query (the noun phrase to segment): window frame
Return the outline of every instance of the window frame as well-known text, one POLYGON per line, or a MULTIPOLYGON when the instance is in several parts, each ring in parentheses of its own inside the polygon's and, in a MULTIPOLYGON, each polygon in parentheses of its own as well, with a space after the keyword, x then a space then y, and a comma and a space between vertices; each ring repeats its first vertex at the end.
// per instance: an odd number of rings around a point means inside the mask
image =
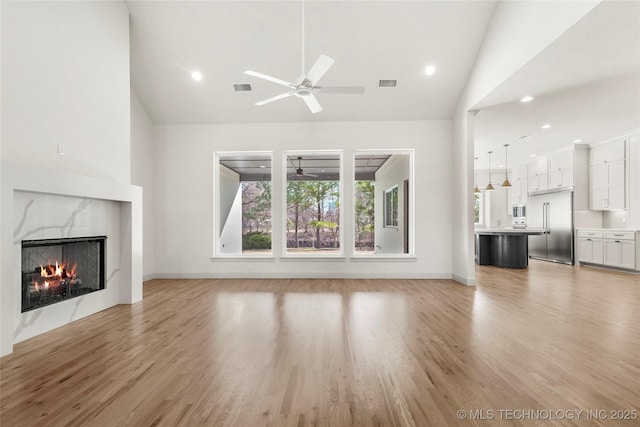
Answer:
POLYGON ((345 239, 344 232, 345 211, 341 209, 338 226, 339 232, 339 251, 336 253, 324 253, 320 252, 298 253, 289 252, 287 246, 287 226, 288 216, 287 191, 288 178, 287 173, 288 157, 293 156, 336 155, 339 159, 339 193, 338 200, 340 207, 344 206, 344 150, 283 150, 281 156, 282 165, 281 176, 281 187, 280 189, 282 201, 281 230, 280 236, 281 240, 281 250, 280 257, 283 259, 299 259, 303 260, 322 259, 344 259, 345 255, 344 248, 345 239))
POLYGON ((213 156, 213 175, 212 183, 213 208, 212 219, 213 223, 212 256, 213 259, 231 260, 236 259, 258 259, 271 260, 275 258, 276 252, 274 244, 274 222, 275 218, 274 203, 274 151, 242 150, 244 151, 214 151, 213 156), (221 157, 230 156, 243 156, 262 156, 269 157, 271 166, 271 185, 272 189, 271 204, 271 237, 272 245, 270 253, 258 254, 232 253, 233 254, 221 253, 219 246, 221 228, 218 221, 220 209, 220 163, 221 157))
POLYGON ((398 202, 399 198, 398 195, 399 187, 397 184, 383 191, 383 227, 386 228, 399 229, 398 214, 398 202), (393 193, 395 193, 395 202, 393 199, 393 193), (390 203, 394 204, 390 208, 390 203), (390 219, 391 223, 388 223, 390 219))
MULTIPOLYGON (((411 148, 396 148, 392 149, 356 149, 352 151, 351 163, 352 165, 352 185, 351 190, 353 194, 351 195, 352 201, 351 206, 352 242, 350 250, 350 259, 353 261, 364 261, 380 259, 389 260, 399 260, 411 261, 416 259, 415 248, 416 225, 415 214, 415 149, 411 148), (399 253, 395 254, 383 253, 357 253, 355 246, 355 202, 356 204, 355 191, 356 174, 355 167, 357 157, 371 155, 409 155, 409 169, 408 174, 409 186, 408 190, 409 196, 408 225, 409 225, 408 246, 408 253, 399 253)), ((400 229, 397 225, 396 229, 400 229)))

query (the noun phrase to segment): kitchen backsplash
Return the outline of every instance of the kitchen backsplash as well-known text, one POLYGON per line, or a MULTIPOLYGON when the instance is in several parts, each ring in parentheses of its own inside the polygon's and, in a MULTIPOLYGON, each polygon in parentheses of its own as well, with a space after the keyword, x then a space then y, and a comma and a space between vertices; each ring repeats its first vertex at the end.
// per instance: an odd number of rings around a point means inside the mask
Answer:
POLYGON ((604 211, 603 215, 602 228, 623 229, 627 228, 628 213, 625 209, 624 211, 604 211))

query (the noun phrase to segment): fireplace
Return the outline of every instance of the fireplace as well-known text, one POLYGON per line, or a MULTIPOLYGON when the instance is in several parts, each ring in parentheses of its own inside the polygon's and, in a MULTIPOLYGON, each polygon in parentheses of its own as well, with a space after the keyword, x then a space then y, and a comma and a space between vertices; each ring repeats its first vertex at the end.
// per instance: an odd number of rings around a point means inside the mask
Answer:
POLYGON ((22 312, 24 312, 91 293, 105 288, 105 250, 106 236, 94 236, 96 237, 66 238, 22 241, 22 312))

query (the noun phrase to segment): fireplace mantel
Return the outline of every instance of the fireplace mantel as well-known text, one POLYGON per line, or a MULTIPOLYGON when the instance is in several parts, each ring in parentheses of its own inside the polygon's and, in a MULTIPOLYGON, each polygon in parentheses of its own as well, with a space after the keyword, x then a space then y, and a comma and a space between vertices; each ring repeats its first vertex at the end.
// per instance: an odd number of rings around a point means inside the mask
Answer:
POLYGON ((0 356, 11 353, 15 343, 117 304, 132 304, 142 300, 142 187, 86 176, 76 175, 55 170, 2 161, 0 165, 0 253, 1 257, 0 278, 0 356), (117 274, 112 274, 112 286, 118 289, 117 294, 109 296, 108 300, 101 301, 99 296, 94 297, 79 310, 77 303, 72 310, 60 303, 21 313, 21 247, 18 233, 20 222, 25 219, 16 217, 14 204, 26 197, 45 203, 56 195, 92 201, 97 201, 92 209, 108 209, 111 216, 116 211, 118 227, 114 239, 120 242, 117 248, 117 274), (60 316, 60 310, 66 310, 70 313, 60 316), (54 308, 60 304, 64 307, 54 308))

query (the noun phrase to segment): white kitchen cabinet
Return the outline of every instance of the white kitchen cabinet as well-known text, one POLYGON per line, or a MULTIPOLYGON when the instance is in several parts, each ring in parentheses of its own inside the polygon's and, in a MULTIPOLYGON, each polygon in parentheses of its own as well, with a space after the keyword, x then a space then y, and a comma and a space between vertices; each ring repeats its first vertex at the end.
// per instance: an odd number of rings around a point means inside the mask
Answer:
POLYGON ((577 231, 577 259, 579 263, 590 263, 619 268, 632 269, 636 269, 636 231, 626 230, 594 229, 586 230, 582 229, 577 231))
POLYGON ((590 263, 603 264, 603 239, 595 237, 579 237, 578 242, 579 245, 578 250, 578 258, 579 262, 585 262, 590 263))
POLYGON ((574 157, 574 149, 566 150, 553 153, 548 156, 548 174, 549 178, 548 187, 550 189, 554 189, 568 187, 573 187, 574 183, 573 177, 574 157))
POLYGON ((513 170, 511 180, 512 185, 511 198, 512 201, 511 206, 515 205, 526 204, 527 200, 527 194, 528 190, 527 185, 527 166, 528 165, 524 164, 519 166, 514 167, 513 170))
POLYGON ((553 153, 549 155, 548 160, 548 168, 550 173, 554 171, 562 170, 567 169, 573 169, 573 158, 574 150, 572 149, 570 150, 565 150, 553 153))
POLYGON ((544 175, 548 174, 548 159, 545 157, 541 157, 528 162, 527 169, 528 170, 527 177, 535 176, 544 175))
POLYGON ((549 187, 548 160, 545 156, 531 161, 527 165, 527 190, 529 193, 533 192, 547 190, 549 187))
MULTIPOLYGON (((640 229, 640 133, 627 137, 628 145, 628 174, 627 189, 629 196, 627 201, 628 223, 628 228, 633 229, 640 229)), ((638 266, 640 270, 640 259, 637 260, 638 266)))
POLYGON ((560 169, 562 170, 551 171, 549 175, 549 189, 568 187, 573 187, 573 169, 560 169))
POLYGON ((537 191, 548 190, 548 174, 543 175, 529 176, 527 179, 527 188, 529 193, 537 191))
POLYGON ((608 163, 604 163, 591 166, 590 171, 590 208, 593 210, 602 210, 625 209, 625 164, 624 160, 618 160, 608 163))
POLYGON ((608 167, 608 209, 623 209, 626 207, 625 200, 625 164, 624 160, 621 160, 613 162, 607 163, 608 167))
POLYGON ((590 153, 590 165, 592 166, 604 163, 608 163, 619 160, 623 160, 625 157, 625 138, 619 139, 592 147, 590 153))
POLYGON ((605 232, 604 247, 604 264, 611 266, 631 269, 635 269, 636 254, 635 253, 635 232, 630 231, 628 232, 605 232))
POLYGON ((605 247, 604 264, 607 265, 631 269, 635 269, 635 245, 633 241, 617 241, 606 239, 605 242, 605 247))

